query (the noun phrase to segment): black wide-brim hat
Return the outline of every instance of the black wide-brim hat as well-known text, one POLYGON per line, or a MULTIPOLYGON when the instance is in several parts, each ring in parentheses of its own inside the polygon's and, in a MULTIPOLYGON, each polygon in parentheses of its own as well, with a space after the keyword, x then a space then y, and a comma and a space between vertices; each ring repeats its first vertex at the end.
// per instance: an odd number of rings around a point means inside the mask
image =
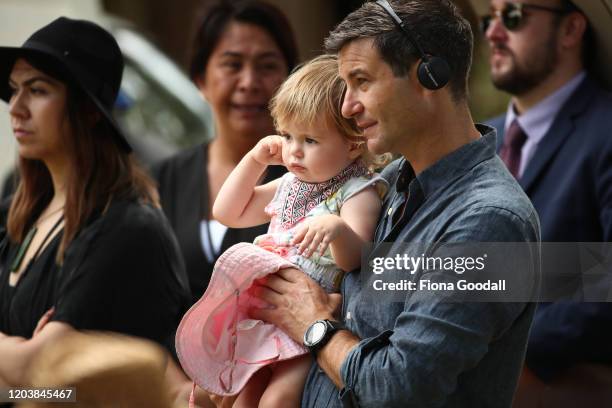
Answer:
POLYGON ((11 91, 8 84, 10 74, 17 58, 30 56, 48 58, 66 74, 67 78, 84 92, 96 106, 113 131, 117 144, 129 153, 132 149, 111 113, 120 88, 124 64, 123 56, 117 42, 111 34, 93 22, 60 17, 32 34, 21 47, 0 47, 0 98, 8 102, 11 96, 11 91))

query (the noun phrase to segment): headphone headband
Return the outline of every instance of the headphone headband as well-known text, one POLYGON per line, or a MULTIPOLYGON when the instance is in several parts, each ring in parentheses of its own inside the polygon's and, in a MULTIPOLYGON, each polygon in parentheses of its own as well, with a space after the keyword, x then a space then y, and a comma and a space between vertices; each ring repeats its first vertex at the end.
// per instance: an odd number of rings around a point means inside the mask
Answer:
POLYGON ((428 58, 424 51, 420 45, 417 41, 409 26, 400 18, 390 5, 387 0, 376 0, 376 3, 383 8, 396 24, 401 31, 405 34, 407 38, 417 51, 417 52, 423 61, 427 62, 428 58))
POLYGON ((392 19, 416 50, 421 60, 417 70, 417 75, 420 83, 427 89, 436 90, 442 88, 449 82, 450 76, 450 68, 446 60, 440 57, 429 57, 417 41, 416 38, 408 24, 401 19, 393 9, 387 0, 376 0, 375 3, 382 7, 385 11, 392 19))

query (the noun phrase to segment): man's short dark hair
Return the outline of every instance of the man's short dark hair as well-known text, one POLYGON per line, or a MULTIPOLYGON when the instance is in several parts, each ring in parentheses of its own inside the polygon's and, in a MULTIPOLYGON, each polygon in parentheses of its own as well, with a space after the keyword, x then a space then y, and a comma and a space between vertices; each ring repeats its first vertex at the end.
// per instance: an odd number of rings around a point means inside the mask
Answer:
MULTIPOLYGON (((471 65, 473 44, 473 34, 469 23, 450 0, 390 0, 389 2, 397 14, 410 28, 416 40, 427 54, 441 57, 447 60, 451 70, 449 87, 455 101, 467 99, 467 81, 471 65)), ((377 4, 371 1, 365 3, 358 9, 347 16, 330 34, 325 41, 325 50, 330 53, 337 53, 349 42, 362 38, 373 38, 375 46, 384 60, 391 68, 395 76, 405 76, 419 56, 412 44, 387 13, 377 4)))

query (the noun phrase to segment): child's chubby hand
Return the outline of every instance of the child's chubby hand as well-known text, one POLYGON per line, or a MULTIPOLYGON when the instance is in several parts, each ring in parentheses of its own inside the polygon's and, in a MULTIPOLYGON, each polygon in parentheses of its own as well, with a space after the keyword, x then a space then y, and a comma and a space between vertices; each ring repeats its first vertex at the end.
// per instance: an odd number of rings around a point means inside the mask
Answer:
POLYGON ((293 246, 299 243, 298 252, 305 257, 310 257, 318 248, 320 256, 324 254, 330 243, 336 239, 347 226, 343 219, 337 215, 329 214, 313 217, 304 223, 293 238, 292 242, 293 246))
POLYGON ((261 139, 251 151, 253 159, 259 163, 265 165, 283 165, 282 154, 282 137, 277 135, 270 135, 261 139))

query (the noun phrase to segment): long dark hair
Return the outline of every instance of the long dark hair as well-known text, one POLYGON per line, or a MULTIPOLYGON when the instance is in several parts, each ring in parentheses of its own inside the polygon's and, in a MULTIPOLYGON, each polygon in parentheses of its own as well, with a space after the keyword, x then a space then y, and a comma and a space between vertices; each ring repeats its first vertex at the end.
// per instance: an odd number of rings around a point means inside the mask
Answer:
MULTIPOLYGON (((104 119, 97 119, 97 109, 86 94, 68 79, 68 75, 50 60, 39 57, 23 57, 35 68, 65 84, 67 88, 67 119, 70 125, 70 132, 63 134, 63 143, 68 159, 66 174, 66 200, 64 208, 64 231, 57 258, 61 264, 66 249, 95 211, 103 211, 114 199, 133 198, 159 207, 159 197, 153 181, 135 160, 132 153, 126 153, 117 143, 110 127, 104 119)), ((13 242, 22 242, 26 234, 52 199, 54 193, 52 180, 48 169, 42 161, 20 157, 18 163, 20 179, 9 212, 7 226, 9 236, 13 242)))

